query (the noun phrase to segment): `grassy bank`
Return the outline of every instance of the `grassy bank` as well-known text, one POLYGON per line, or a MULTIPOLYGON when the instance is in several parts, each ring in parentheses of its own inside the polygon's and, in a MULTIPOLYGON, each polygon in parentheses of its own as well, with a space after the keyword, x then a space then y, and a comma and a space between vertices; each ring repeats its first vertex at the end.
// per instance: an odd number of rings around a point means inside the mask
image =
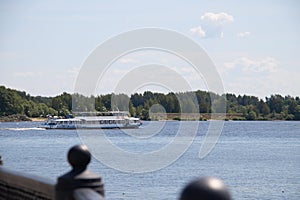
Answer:
POLYGON ((194 121, 198 120, 200 121, 215 120, 236 121, 269 121, 278 120, 285 121, 294 120, 293 118, 288 115, 273 113, 266 115, 251 116, 240 113, 226 113, 225 115, 221 113, 216 113, 212 115, 211 113, 160 113, 153 113, 149 115, 150 120, 169 120, 190 121, 194 121))
POLYGON ((170 120, 189 121, 195 121, 200 120, 198 121, 216 120, 247 120, 246 118, 242 116, 243 115, 238 113, 234 114, 228 114, 216 113, 212 115, 211 113, 166 113, 152 113, 150 116, 150 120, 170 120))

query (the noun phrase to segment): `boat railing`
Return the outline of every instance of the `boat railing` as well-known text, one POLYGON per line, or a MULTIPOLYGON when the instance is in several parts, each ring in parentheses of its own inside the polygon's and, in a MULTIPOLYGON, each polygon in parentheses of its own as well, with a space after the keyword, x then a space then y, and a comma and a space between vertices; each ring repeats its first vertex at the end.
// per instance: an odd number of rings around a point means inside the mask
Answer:
POLYGON ((99 112, 84 112, 74 111, 71 113, 75 116, 129 116, 129 112, 127 111, 115 111, 99 112))

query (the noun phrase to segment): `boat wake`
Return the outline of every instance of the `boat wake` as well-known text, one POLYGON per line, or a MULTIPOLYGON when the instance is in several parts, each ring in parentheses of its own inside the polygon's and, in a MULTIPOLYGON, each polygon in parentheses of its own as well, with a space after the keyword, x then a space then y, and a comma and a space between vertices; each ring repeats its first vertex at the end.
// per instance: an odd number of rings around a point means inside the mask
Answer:
POLYGON ((40 131, 45 130, 47 129, 42 128, 34 127, 32 128, 4 128, 4 130, 19 131, 23 131, 38 130, 42 130, 40 131))

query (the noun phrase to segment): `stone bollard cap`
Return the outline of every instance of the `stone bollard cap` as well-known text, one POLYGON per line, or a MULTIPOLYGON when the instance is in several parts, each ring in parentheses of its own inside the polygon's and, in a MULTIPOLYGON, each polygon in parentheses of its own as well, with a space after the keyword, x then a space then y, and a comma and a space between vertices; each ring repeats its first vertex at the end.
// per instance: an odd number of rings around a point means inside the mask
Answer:
POLYGON ((186 186, 183 190, 181 194, 180 200, 231 200, 230 194, 228 189, 227 188, 221 180, 213 177, 204 177, 206 178, 201 178, 193 181, 186 186))
POLYGON ((90 163, 91 159, 91 154, 88 149, 86 145, 83 145, 82 144, 74 146, 69 150, 68 155, 68 160, 69 164, 74 168, 72 169, 86 169, 88 164, 90 163))
POLYGON ((77 145, 72 147, 69 151, 67 155, 68 161, 72 167, 72 170, 62 176, 58 177, 57 182, 55 189, 56 194, 55 195, 57 200, 73 200, 73 192, 78 189, 85 189, 89 188, 103 196, 104 196, 104 186, 101 180, 100 176, 88 170, 87 167, 91 160, 91 154, 88 149, 86 145, 77 145))

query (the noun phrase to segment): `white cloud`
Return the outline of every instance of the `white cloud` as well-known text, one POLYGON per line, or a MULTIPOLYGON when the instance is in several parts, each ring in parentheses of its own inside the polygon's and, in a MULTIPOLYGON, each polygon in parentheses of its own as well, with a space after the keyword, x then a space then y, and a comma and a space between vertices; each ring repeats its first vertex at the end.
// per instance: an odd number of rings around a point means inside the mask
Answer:
POLYGON ((196 34, 200 36, 201 37, 205 37, 206 35, 205 31, 203 30, 201 26, 197 27, 195 27, 190 29, 190 31, 193 35, 196 34))
POLYGON ((250 32, 241 32, 236 35, 238 36, 236 37, 243 38, 250 36, 250 32))
POLYGON ((234 17, 231 15, 224 12, 218 13, 207 12, 199 18, 201 19, 200 23, 200 26, 191 28, 190 31, 192 34, 196 34, 200 36, 201 37, 220 37, 222 38, 224 34, 223 31, 223 27, 227 24, 231 23, 234 21, 234 17))
POLYGON ((224 63, 225 68, 230 69, 241 69, 244 71, 261 72, 265 71, 266 72, 273 72, 277 70, 279 62, 275 59, 270 57, 268 57, 258 60, 251 59, 246 57, 242 57, 230 62, 224 63))
POLYGON ((296 86, 299 81, 298 74, 294 72, 290 72, 283 67, 277 69, 277 71, 265 73, 263 72, 255 73, 256 75, 254 76, 250 73, 243 71, 239 72, 233 71, 225 75, 223 74, 224 85, 227 92, 233 92, 237 94, 248 94, 258 96, 261 98, 263 98, 272 94, 292 95, 293 96, 299 94, 299 87, 296 86))
POLYGON ((201 16, 201 20, 204 21, 217 25, 222 25, 224 24, 233 22, 234 20, 233 16, 223 12, 214 14, 216 13, 207 12, 206 14, 205 12, 205 14, 201 16))
POLYGON ((271 94, 288 94, 292 95, 297 94, 295 85, 297 85, 298 75, 297 71, 292 71, 288 70, 284 63, 279 62, 277 59, 270 57, 266 57, 258 59, 255 59, 247 57, 241 57, 236 59, 231 62, 224 63, 223 67, 221 67, 221 75, 224 81, 224 85, 227 92, 233 92, 237 94, 249 94, 261 97, 262 98, 271 94))

